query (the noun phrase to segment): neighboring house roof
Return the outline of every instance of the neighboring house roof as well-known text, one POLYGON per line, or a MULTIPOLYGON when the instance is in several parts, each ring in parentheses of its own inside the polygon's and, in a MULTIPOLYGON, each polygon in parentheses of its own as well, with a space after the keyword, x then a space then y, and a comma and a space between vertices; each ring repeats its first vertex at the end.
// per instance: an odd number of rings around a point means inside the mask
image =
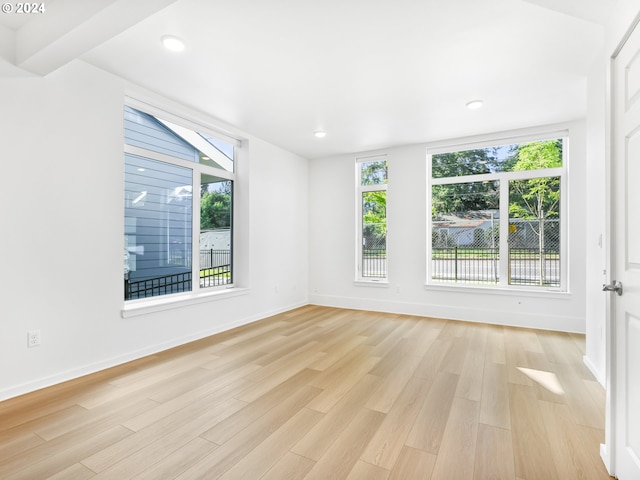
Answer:
POLYGON ((477 228, 490 226, 492 215, 494 220, 499 220, 499 212, 489 210, 487 211, 482 211, 472 212, 471 214, 462 216, 450 214, 440 215, 438 220, 433 220, 433 226, 440 228, 477 228))
POLYGON ((477 228, 487 222, 485 221, 466 221, 463 220, 454 222, 449 221, 433 222, 433 225, 442 228, 477 228))

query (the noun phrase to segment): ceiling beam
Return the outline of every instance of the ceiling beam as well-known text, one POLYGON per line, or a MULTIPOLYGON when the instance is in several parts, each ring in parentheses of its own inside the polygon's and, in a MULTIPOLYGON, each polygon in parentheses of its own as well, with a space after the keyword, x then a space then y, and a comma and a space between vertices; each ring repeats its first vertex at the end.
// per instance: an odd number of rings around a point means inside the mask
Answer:
POLYGON ((0 78, 11 77, 20 77, 31 76, 30 72, 26 72, 15 65, 15 40, 16 34, 14 30, 4 25, 0 24, 0 78))
POLYGON ((16 33, 15 62, 20 68, 39 75, 47 75, 90 50, 171 4, 177 0, 55 0, 44 13, 35 15, 16 33))

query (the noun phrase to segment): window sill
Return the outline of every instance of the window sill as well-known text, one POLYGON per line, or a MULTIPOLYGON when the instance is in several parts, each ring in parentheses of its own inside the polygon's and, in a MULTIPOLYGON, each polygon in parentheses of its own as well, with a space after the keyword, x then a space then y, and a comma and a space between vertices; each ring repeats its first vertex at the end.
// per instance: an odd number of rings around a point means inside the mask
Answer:
POLYGON ((121 311, 122 318, 129 318, 147 314, 159 312, 191 305, 221 300, 249 294, 249 289, 245 288, 241 288, 229 287, 229 288, 202 293, 194 294, 193 293, 169 295, 147 299, 134 300, 127 302, 121 311))
POLYGON ((471 293, 480 294, 515 296, 521 296, 543 298, 570 299, 572 295, 570 291, 563 291, 558 289, 548 288, 514 287, 489 286, 465 284, 437 284, 429 283, 424 286, 425 290, 444 292, 471 293))
POLYGON ((355 280, 353 283, 354 286, 361 287, 388 288, 389 287, 389 283, 387 279, 375 279, 377 280, 371 279, 373 280, 355 280))

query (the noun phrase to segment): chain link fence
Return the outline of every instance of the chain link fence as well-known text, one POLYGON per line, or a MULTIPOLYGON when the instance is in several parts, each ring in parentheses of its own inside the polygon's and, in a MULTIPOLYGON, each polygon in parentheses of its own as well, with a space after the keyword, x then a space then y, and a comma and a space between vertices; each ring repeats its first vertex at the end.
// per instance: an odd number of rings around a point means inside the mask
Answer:
MULTIPOLYGON (((476 216, 472 220, 461 217, 433 222, 432 239, 432 279, 437 281, 467 283, 499 284, 501 270, 499 220, 492 217, 480 218, 476 216)), ((558 219, 513 219, 509 219, 508 260, 506 267, 509 285, 523 285, 560 286, 560 225, 558 219)))
POLYGON ((362 277, 369 278, 383 278, 387 276, 387 260, 386 237, 386 224, 365 223, 363 227, 362 266, 362 277))

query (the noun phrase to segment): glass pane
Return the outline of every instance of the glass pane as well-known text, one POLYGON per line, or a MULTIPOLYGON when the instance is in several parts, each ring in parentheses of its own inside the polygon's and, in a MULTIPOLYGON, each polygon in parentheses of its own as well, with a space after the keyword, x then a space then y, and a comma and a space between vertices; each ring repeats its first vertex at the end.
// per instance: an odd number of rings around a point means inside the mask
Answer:
POLYGON ((215 138, 126 106, 124 114, 125 143, 131 145, 190 161, 207 165, 230 172, 234 172, 234 144, 215 138))
POLYGON ((495 284, 499 283, 499 234, 500 228, 499 205, 499 181, 491 181, 432 186, 432 249, 431 276, 434 281, 470 283, 495 284))
POLYGON ((387 164, 386 160, 382 160, 378 161, 360 163, 361 185, 366 186, 366 185, 387 184, 387 164))
POLYGON ((235 148, 233 144, 224 141, 204 134, 200 134, 206 141, 214 147, 214 149, 207 148, 208 155, 201 151, 199 162, 216 168, 221 168, 227 171, 234 172, 233 165, 235 153, 235 148))
POLYGON ((511 181, 509 187, 509 283, 523 285, 560 286, 560 177, 544 177, 534 179, 511 181))
POLYGON ((201 224, 200 237, 200 264, 199 269, 200 287, 209 287, 228 284, 232 283, 232 215, 233 181, 208 175, 202 175, 201 184, 200 219, 201 224))
POLYGON ((189 169, 131 155, 125 155, 125 219, 124 256, 125 300, 163 295, 191 290, 192 200, 192 173, 189 169))
POLYGON ((562 167, 562 155, 563 143, 561 138, 556 140, 541 141, 519 144, 505 145, 455 152, 432 155, 432 178, 441 178, 502 172, 537 170, 547 168, 562 167))
POLYGON ((363 192, 362 200, 362 277, 386 277, 387 273, 386 236, 387 232, 386 205, 386 191, 363 192))

